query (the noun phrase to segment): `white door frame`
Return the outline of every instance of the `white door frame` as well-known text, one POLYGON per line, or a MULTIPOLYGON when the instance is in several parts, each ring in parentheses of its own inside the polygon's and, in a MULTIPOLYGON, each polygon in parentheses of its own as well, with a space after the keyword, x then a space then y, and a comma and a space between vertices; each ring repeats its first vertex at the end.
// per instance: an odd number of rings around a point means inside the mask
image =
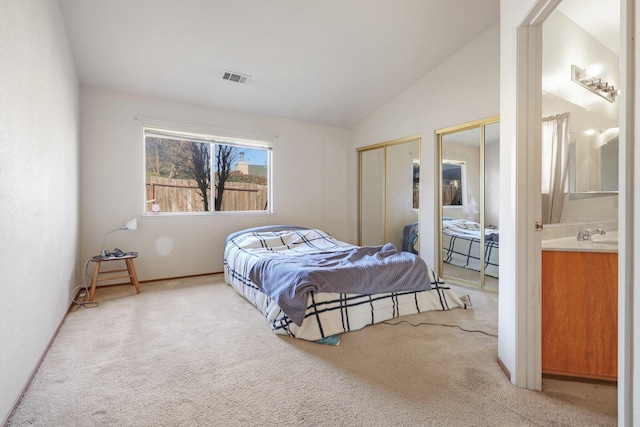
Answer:
POLYGON ((541 154, 540 142, 541 138, 542 68, 542 24, 561 0, 539 0, 529 12, 517 29, 517 77, 516 81, 517 135, 515 180, 517 187, 515 206, 516 210, 516 287, 515 291, 516 311, 515 371, 512 380, 515 385, 529 389, 542 390, 541 331, 541 234, 535 225, 542 223, 541 190, 541 154))
POLYGON ((635 150, 636 126, 640 126, 640 122, 636 116, 636 94, 635 87, 638 77, 636 73, 636 46, 633 40, 636 32, 636 0, 621 0, 620 8, 621 18, 620 28, 621 36, 620 63, 621 94, 620 99, 620 140, 624 142, 619 147, 619 201, 618 221, 619 225, 618 306, 618 425, 623 426, 640 425, 640 405, 637 388, 640 383, 640 365, 634 370, 634 361, 638 361, 640 354, 640 317, 636 311, 640 305, 640 292, 634 292, 634 282, 637 277, 633 265, 639 265, 636 253, 640 256, 640 251, 635 251, 636 245, 640 245, 640 227, 635 227, 640 213, 640 206, 635 210, 636 199, 634 195, 634 188, 640 188, 640 175, 633 165, 640 164, 640 150, 635 150))

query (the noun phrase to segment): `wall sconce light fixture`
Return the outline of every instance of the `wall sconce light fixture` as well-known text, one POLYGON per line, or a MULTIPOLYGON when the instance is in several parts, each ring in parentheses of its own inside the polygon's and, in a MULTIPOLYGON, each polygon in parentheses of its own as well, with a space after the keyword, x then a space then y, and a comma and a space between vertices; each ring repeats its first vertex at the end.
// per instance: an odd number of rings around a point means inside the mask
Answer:
POLYGON ((589 76, 585 70, 575 65, 572 65, 572 80, 585 88, 611 102, 615 102, 615 97, 619 95, 619 90, 615 89, 613 85, 609 85, 608 81, 603 83, 601 78, 589 76))

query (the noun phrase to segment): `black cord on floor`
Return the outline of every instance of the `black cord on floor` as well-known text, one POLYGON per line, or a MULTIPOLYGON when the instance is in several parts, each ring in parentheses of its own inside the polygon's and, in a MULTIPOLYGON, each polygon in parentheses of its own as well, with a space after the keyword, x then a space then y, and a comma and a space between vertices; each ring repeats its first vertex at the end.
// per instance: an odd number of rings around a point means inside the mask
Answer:
POLYGON ((99 306, 99 302, 93 301, 86 301, 89 292, 85 287, 85 292, 83 296, 82 295, 83 300, 78 302, 75 298, 72 302, 78 306, 86 308, 95 308, 99 306))
POLYGON ((74 301, 75 304, 81 307, 88 308, 95 308, 99 306, 99 302, 78 302, 74 301))
POLYGON ((494 337, 498 337, 498 335, 479 330, 471 330, 463 328, 458 325, 453 325, 437 323, 423 322, 417 324, 413 324, 405 320, 404 320, 393 323, 389 322, 382 322, 383 324, 392 325, 397 325, 402 323, 406 323, 414 327, 418 327, 422 325, 441 326, 450 327, 454 327, 466 332, 476 333, 480 333, 489 336, 494 337))

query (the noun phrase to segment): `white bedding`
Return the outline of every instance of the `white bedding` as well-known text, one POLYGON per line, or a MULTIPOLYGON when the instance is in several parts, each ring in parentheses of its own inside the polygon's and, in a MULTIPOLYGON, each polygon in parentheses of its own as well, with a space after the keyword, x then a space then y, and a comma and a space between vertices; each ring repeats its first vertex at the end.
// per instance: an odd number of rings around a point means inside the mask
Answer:
POLYGON ((264 256, 276 256, 336 251, 355 246, 339 241, 321 230, 301 229, 282 230, 281 226, 272 231, 265 231, 265 227, 242 234, 236 233, 228 239, 225 248, 224 270, 226 282, 261 311, 275 334, 283 334, 306 340, 317 341, 341 333, 360 329, 370 324, 377 323, 402 316, 433 310, 446 310, 454 308, 472 308, 467 296, 460 298, 432 272, 432 290, 383 293, 369 295, 342 293, 309 293, 305 318, 300 326, 296 325, 282 311, 275 301, 262 292, 256 284, 249 279, 249 273, 257 255, 264 256))

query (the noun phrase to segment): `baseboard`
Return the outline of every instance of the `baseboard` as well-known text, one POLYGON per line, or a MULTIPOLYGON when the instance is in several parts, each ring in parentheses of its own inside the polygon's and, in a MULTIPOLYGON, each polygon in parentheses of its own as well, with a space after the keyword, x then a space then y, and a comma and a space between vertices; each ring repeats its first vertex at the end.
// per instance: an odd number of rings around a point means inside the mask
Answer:
POLYGON ((30 386, 33 380, 35 375, 40 367, 49 350, 58 334, 62 326, 71 310, 74 306, 74 302, 72 300, 68 309, 57 327, 37 362, 28 379, 4 420, 3 419, 2 426, 5 427, 8 425, 8 422, 16 409, 20 403, 24 395, 30 386))
POLYGON ((510 382, 511 380, 511 374, 509 370, 506 366, 501 360, 500 357, 497 357, 497 362, 500 367, 508 379, 510 382))
MULTIPOLYGON (((202 277, 211 275, 224 274, 222 270, 221 272, 216 272, 197 274, 192 275, 176 276, 163 278, 159 278, 148 280, 139 280, 140 284, 150 283, 169 280, 177 280, 198 277, 202 277)), ((120 283, 110 283, 96 286, 96 289, 101 288, 105 288, 115 286, 132 286, 131 282, 122 282, 120 283)))
POLYGON ((205 273, 190 275, 179 276, 163 278, 158 278, 156 279, 139 281, 139 283, 145 283, 161 281, 168 280, 177 280, 189 278, 200 277, 219 274, 224 274, 224 270, 219 272, 215 272, 205 273))

